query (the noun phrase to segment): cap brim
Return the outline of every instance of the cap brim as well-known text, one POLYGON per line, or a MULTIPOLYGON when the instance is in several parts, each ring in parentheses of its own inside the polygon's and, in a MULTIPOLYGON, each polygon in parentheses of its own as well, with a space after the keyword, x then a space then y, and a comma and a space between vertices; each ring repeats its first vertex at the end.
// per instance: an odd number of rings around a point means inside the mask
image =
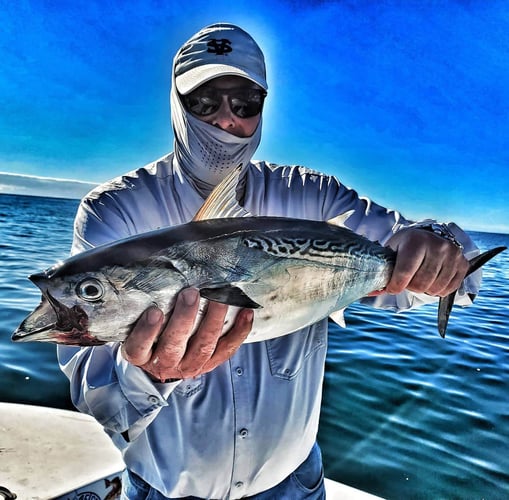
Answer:
POLYGON ((176 86, 179 93, 185 95, 191 92, 201 85, 215 78, 223 76, 239 76, 248 79, 266 90, 269 89, 265 80, 244 70, 233 66, 217 64, 209 64, 190 69, 183 74, 176 77, 176 86))

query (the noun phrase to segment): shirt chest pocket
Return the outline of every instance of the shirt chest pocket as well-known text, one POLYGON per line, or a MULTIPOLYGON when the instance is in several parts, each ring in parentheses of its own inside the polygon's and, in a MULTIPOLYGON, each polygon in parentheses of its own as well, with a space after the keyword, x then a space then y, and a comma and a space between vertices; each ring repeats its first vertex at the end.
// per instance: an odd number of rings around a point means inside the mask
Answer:
POLYGON ((323 363, 325 356, 327 337, 327 321, 324 320, 309 327, 287 335, 274 339, 266 341, 267 351, 271 373, 275 377, 287 380, 293 380, 310 362, 323 363))
POLYGON ((175 388, 174 393, 182 397, 190 397, 199 392, 203 388, 204 384, 204 375, 200 375, 196 377, 191 379, 185 379, 175 388))

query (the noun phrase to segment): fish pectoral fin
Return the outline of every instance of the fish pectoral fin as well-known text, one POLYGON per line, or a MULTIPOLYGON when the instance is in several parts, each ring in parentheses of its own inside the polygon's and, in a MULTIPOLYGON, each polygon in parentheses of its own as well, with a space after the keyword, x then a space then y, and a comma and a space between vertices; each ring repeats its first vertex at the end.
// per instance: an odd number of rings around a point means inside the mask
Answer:
POLYGON ((257 309, 261 308, 262 306, 254 301, 239 288, 239 287, 231 285, 224 285, 218 287, 200 288, 200 294, 202 297, 215 302, 223 303, 228 305, 246 308, 257 309))
POLYGON ((343 328, 346 328, 346 323, 344 317, 344 309, 340 309, 329 314, 329 317, 337 324, 343 328))

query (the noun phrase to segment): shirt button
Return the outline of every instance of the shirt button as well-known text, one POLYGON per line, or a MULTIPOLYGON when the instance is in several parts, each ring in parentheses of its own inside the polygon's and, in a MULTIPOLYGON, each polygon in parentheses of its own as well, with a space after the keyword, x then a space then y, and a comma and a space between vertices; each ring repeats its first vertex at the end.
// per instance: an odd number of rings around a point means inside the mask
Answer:
POLYGON ((244 428, 240 430, 239 434, 241 438, 244 438, 248 436, 248 430, 244 428))
POLYGON ((157 396, 153 395, 149 395, 148 397, 148 401, 152 404, 158 404, 159 402, 159 398, 157 396))
POLYGON ((237 367, 236 369, 236 373, 238 376, 242 376, 244 372, 242 368, 241 367, 237 367))
POLYGON ((237 488, 241 488, 243 486, 243 482, 241 481, 239 481, 235 483, 235 485, 237 488))

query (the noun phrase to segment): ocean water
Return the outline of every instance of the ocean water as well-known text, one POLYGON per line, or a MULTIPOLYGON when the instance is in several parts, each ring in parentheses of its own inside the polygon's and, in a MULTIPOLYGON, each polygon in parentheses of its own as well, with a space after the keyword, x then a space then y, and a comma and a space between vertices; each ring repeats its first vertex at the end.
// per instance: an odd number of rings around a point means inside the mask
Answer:
MULTIPOLYGON (((400 314, 375 310, 359 305, 352 305, 346 312, 347 329, 341 329, 331 324, 326 377, 319 439, 322 447, 327 476, 386 498, 400 499, 509 499, 509 254, 507 250, 484 267, 484 279, 482 291, 472 307, 453 309, 446 340, 436 334, 436 305, 400 314)), ((76 201, 0 194, 0 400, 72 409, 66 379, 57 368, 54 345, 33 343, 15 344, 10 341, 11 332, 39 302, 40 294, 27 278, 29 274, 41 270, 66 257, 71 245, 73 216, 78 205, 76 201)), ((481 249, 509 244, 509 235, 471 233, 481 249)))

